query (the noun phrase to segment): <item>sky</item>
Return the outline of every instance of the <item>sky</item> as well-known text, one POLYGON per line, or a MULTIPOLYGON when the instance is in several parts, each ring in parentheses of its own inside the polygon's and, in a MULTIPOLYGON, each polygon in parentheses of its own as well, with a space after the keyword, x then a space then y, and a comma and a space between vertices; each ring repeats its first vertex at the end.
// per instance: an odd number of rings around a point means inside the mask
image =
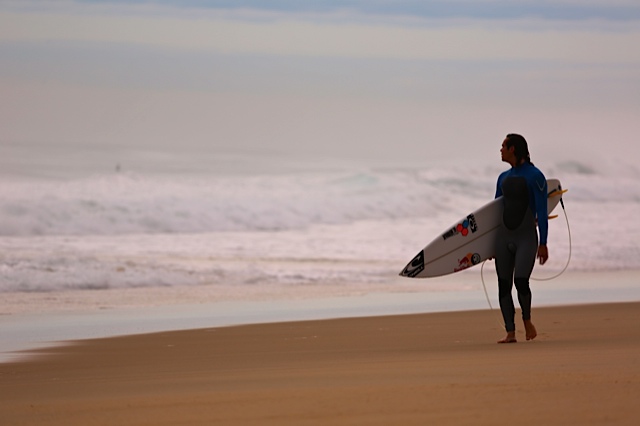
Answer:
POLYGON ((505 133, 520 132, 529 140, 533 159, 574 159, 591 164, 609 157, 616 159, 638 158, 637 137, 640 127, 640 2, 628 0, 451 0, 444 1, 378 0, 295 1, 291 0, 197 1, 6 1, 0 0, 0 146, 49 147, 96 147, 124 151, 132 149, 283 156, 414 165, 460 158, 488 162, 496 160, 505 133))

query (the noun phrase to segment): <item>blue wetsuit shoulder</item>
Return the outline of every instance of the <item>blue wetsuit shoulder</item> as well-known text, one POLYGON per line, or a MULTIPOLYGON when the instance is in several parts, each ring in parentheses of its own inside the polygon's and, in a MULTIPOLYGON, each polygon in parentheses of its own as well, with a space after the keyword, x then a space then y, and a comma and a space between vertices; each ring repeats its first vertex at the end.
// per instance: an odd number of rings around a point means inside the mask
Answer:
POLYGON ((496 188, 495 198, 497 198, 503 195, 502 190, 502 183, 505 178, 509 175, 511 170, 508 170, 501 173, 498 178, 496 188))

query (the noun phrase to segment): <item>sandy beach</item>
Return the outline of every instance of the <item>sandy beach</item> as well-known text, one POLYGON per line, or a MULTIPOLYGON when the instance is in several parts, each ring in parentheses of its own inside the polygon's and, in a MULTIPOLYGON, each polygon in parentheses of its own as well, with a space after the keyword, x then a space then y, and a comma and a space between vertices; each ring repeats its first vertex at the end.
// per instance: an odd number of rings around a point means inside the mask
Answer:
POLYGON ((636 424, 640 409, 636 402, 640 389, 640 302, 539 308, 533 314, 540 335, 528 343, 519 329, 517 344, 501 345, 495 343, 503 334, 494 311, 473 311, 293 322, 191 330, 81 341, 64 346, 39 350, 42 355, 19 362, 0 364, 0 409, 4 425, 58 425, 297 424, 452 424, 500 424, 506 421, 521 424, 636 424))

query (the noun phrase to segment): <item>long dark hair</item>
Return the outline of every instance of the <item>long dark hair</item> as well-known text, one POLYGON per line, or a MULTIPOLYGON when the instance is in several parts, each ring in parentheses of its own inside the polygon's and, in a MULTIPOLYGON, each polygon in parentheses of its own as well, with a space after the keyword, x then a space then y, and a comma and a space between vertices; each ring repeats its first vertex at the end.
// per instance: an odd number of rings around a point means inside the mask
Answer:
POLYGON ((522 159, 524 159, 524 161, 533 165, 530 158, 527 141, 522 135, 511 133, 506 136, 506 147, 509 148, 514 147, 514 154, 516 158, 516 164, 520 164, 522 159))

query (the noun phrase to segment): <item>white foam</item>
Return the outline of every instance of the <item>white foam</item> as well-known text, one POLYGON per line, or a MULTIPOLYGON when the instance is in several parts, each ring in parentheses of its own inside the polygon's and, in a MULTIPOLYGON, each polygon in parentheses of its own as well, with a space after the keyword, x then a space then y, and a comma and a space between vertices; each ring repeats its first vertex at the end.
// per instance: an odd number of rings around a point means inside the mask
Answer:
MULTIPOLYGON (((446 214, 454 218, 492 197, 498 168, 457 166, 420 170, 360 170, 286 174, 282 175, 251 175, 233 176, 174 174, 164 175, 121 173, 66 180, 6 180, 0 183, 0 236, 147 234, 277 230, 298 229, 317 224, 345 224, 363 220, 391 220, 409 218, 435 218, 446 214)), ((548 177, 558 177, 571 192, 566 197, 572 202, 599 203, 601 206, 588 205, 591 211, 597 207, 605 214, 609 203, 615 203, 614 208, 627 208, 640 202, 640 188, 635 177, 609 177, 593 173, 583 173, 579 167, 562 165, 551 169, 548 177)))
MULTIPOLYGON (((364 286, 387 282, 429 241, 459 217, 492 197, 499 167, 463 164, 419 169, 367 169, 314 171, 306 173, 219 175, 117 173, 69 179, 11 179, 0 182, 0 291, 49 292, 74 289, 96 289, 229 284, 236 286, 300 285, 333 282, 364 286)), ((640 269, 640 251, 636 243, 640 233, 635 217, 640 216, 640 188, 629 174, 613 175, 573 165, 550 167, 549 177, 559 177, 569 191, 565 196, 573 237, 571 269, 576 270, 599 270, 640 269)), ((551 222, 549 242, 552 257, 546 268, 550 273, 562 269, 570 253, 566 225, 562 217, 551 222)))

